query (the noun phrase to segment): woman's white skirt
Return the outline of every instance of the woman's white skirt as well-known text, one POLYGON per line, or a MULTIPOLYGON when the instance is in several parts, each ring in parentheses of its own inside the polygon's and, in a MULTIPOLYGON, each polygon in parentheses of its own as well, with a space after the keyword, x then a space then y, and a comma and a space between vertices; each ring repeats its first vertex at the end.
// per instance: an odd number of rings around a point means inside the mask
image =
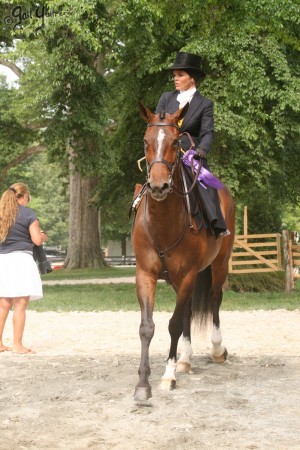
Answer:
POLYGON ((28 253, 18 251, 5 254, 0 254, 0 297, 11 298, 29 296, 31 300, 37 300, 43 297, 42 284, 37 265, 34 260, 32 255, 28 253))

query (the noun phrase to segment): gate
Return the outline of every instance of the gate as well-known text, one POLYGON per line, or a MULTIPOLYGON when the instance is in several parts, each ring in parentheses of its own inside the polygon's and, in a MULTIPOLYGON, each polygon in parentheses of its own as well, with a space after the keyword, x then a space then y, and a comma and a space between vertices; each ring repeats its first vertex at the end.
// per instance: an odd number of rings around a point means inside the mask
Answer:
POLYGON ((236 235, 235 238, 233 250, 229 263, 229 273, 235 274, 242 273, 258 273, 279 271, 282 270, 281 255, 281 235, 277 233, 273 234, 264 234, 242 235, 236 235))

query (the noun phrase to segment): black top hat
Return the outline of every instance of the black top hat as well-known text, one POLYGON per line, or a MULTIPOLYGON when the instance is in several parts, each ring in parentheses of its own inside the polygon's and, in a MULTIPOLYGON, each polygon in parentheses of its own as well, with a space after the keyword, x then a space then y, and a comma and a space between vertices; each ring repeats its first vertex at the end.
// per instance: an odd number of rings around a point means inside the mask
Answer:
POLYGON ((201 78, 204 78, 206 74, 200 69, 202 59, 199 55, 187 53, 188 52, 178 52, 177 51, 175 60, 172 66, 168 67, 167 70, 177 70, 181 69, 184 70, 186 69, 192 71, 197 72, 201 78))

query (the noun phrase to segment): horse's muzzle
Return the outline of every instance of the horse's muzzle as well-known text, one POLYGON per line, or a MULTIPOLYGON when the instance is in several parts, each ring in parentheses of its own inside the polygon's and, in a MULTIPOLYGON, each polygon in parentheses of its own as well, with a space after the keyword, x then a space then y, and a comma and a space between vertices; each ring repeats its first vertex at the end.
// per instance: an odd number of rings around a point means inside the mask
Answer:
POLYGON ((170 182, 156 183, 151 182, 149 178, 146 184, 147 190, 150 194, 153 199, 157 201, 163 201, 167 196, 170 191, 171 187, 171 183, 170 182))

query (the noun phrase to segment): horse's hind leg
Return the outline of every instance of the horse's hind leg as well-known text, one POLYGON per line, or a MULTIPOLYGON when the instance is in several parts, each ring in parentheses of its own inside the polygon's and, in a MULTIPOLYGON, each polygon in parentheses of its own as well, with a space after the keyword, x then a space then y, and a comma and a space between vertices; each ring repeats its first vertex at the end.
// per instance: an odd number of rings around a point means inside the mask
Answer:
MULTIPOLYGON (((219 313, 219 307, 216 302, 216 306, 214 303, 213 312, 213 328, 211 336, 212 348, 212 357, 214 362, 217 363, 221 364, 225 362, 227 358, 228 354, 227 349, 222 344, 222 335, 220 326, 219 313)), ((222 292, 220 296, 219 298, 222 298, 222 292)), ((220 303, 219 306, 221 304, 221 300, 220 299, 220 303)))
POLYGON ((181 345, 181 354, 176 367, 176 372, 182 372, 189 373, 191 370, 191 363, 190 361, 193 353, 191 343, 191 319, 192 315, 191 302, 190 300, 185 307, 185 314, 183 320, 183 329, 181 345))
POLYGON ((175 374, 177 363, 177 351, 178 341, 183 331, 183 320, 185 308, 184 304, 177 303, 172 317, 169 322, 169 331, 171 339, 171 342, 169 354, 165 372, 161 379, 160 388, 164 390, 171 390, 176 388, 176 378, 175 374))
POLYGON ((169 322, 169 330, 171 341, 170 350, 166 370, 161 380, 160 387, 162 389, 174 389, 176 386, 176 381, 175 372, 190 372, 191 367, 190 360, 192 355, 191 338, 191 319, 192 315, 191 306, 191 300, 185 301, 186 290, 183 290, 185 294, 182 300, 178 299, 179 293, 177 293, 177 303, 172 317, 169 322), (182 352, 177 364, 177 352, 178 342, 181 335, 183 333, 182 344, 182 352))
POLYGON ((219 312, 222 301, 223 295, 223 285, 226 279, 227 274, 227 270, 225 268, 223 272, 219 267, 216 271, 212 270, 212 295, 211 299, 213 308, 213 328, 211 336, 212 348, 212 357, 214 362, 220 364, 225 362, 227 358, 228 353, 226 348, 222 344, 222 335, 220 325, 220 321, 219 312))

